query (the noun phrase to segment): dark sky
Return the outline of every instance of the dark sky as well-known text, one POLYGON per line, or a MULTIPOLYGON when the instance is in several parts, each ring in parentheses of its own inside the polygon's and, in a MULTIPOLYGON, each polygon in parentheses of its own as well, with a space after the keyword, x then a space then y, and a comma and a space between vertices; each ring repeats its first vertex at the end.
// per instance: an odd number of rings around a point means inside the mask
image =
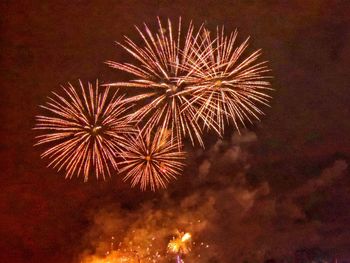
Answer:
MULTIPOLYGON (((189 258, 188 262, 225 262, 261 262, 269 258, 281 259, 299 253, 318 254, 350 261, 350 182, 348 168, 350 153, 349 91, 350 47, 350 1, 315 0, 283 1, 175 1, 1 1, 0 7, 1 13, 1 123, 0 262, 72 262, 88 248, 92 251, 91 233, 102 231, 106 237, 118 228, 139 228, 140 221, 159 211, 159 222, 166 221, 169 215, 186 230, 186 224, 179 212, 189 221, 192 216, 205 221, 206 225, 192 231, 212 247, 200 261, 189 258), (227 30, 239 29, 240 40, 251 36, 250 52, 262 47, 264 60, 268 60, 274 76, 272 84, 275 89, 270 109, 265 109, 266 115, 241 137, 234 136, 234 129, 227 129, 224 140, 220 141, 214 136, 208 134, 206 151, 188 147, 189 156, 184 174, 165 191, 150 193, 132 189, 117 176, 105 182, 92 180, 84 184, 80 179, 64 180, 62 175, 46 167, 47 161, 39 159, 42 148, 33 146, 36 133, 32 130, 36 115, 40 113, 39 104, 43 104, 51 91, 59 90, 59 85, 79 80, 108 82, 128 77, 107 67, 103 62, 107 60, 124 60, 128 56, 113 43, 126 35, 134 39, 137 35, 133 26, 145 22, 154 28, 157 16, 176 20, 180 15, 187 24, 191 19, 198 27, 203 21, 208 28, 215 29, 216 25, 224 25, 227 30), (104 231, 100 223, 107 211, 113 229, 104 231), (128 222, 119 223, 126 217, 128 222)), ((129 236, 131 230, 125 230, 122 235, 129 236)))

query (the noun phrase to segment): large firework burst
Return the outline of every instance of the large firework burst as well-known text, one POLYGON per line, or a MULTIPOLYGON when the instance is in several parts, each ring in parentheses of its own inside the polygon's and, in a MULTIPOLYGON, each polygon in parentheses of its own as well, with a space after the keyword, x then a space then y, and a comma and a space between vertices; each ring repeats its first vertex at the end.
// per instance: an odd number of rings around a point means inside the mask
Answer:
POLYGON ((217 28, 216 37, 212 39, 208 30, 204 29, 201 35, 201 40, 199 45, 193 47, 197 51, 192 53, 198 57, 190 61, 191 65, 187 65, 189 73, 186 77, 187 83, 193 83, 190 88, 193 93, 189 101, 189 105, 198 109, 196 114, 196 118, 201 118, 205 120, 213 120, 209 123, 204 121, 206 128, 212 128, 213 124, 217 125, 216 131, 220 134, 224 133, 225 122, 234 124, 239 131, 239 123, 244 124, 245 121, 252 122, 252 117, 258 119, 263 112, 259 109, 258 104, 268 105, 268 101, 270 96, 266 94, 266 90, 271 90, 270 84, 267 80, 272 77, 266 75, 269 70, 266 65, 266 61, 260 62, 256 62, 261 54, 261 50, 257 50, 246 57, 242 56, 248 45, 248 39, 238 46, 236 46, 237 31, 231 33, 229 36, 225 35, 224 27, 221 29, 217 28))
POLYGON ((125 180, 131 179, 131 183, 133 187, 140 183, 141 190, 146 190, 149 186, 152 191, 161 188, 165 188, 168 182, 178 176, 184 166, 185 153, 179 150, 179 141, 175 139, 175 143, 171 138, 169 133, 165 130, 159 129, 153 136, 151 132, 145 134, 141 133, 128 141, 126 149, 122 154, 124 161, 120 163, 125 166, 120 169, 120 172, 126 172, 125 180))
POLYGON ((50 162, 48 166, 52 166, 59 170, 65 169, 66 178, 70 178, 75 174, 78 176, 82 174, 86 182, 90 174, 93 172, 98 179, 101 175, 105 180, 106 175, 111 175, 111 168, 117 169, 117 162, 118 154, 124 146, 126 142, 126 135, 136 131, 126 122, 125 114, 128 108, 125 101, 122 96, 118 97, 116 92, 109 98, 109 87, 100 92, 98 82, 94 88, 89 82, 87 91, 85 91, 82 83, 80 81, 81 92, 78 92, 70 83, 64 90, 64 95, 59 95, 55 93, 53 98, 50 98, 46 105, 41 107, 47 110, 48 115, 43 115, 37 116, 37 123, 34 129, 40 130, 46 133, 37 137, 38 141, 36 145, 47 144, 50 146, 41 156, 50 158, 50 162))
POLYGON ((152 33, 145 23, 145 33, 137 27, 136 28, 143 40, 145 46, 140 46, 127 37, 125 37, 125 44, 119 44, 132 56, 138 61, 138 65, 108 61, 107 64, 114 68, 133 74, 137 78, 128 82, 119 82, 109 84, 114 86, 145 88, 145 92, 141 95, 135 97, 136 100, 144 99, 148 102, 131 116, 144 121, 144 129, 149 133, 157 126, 170 130, 172 139, 177 137, 180 142, 187 136, 191 139, 192 143, 199 142, 203 147, 202 132, 198 122, 205 120, 211 127, 212 120, 210 115, 201 115, 198 111, 189 101, 191 98, 191 90, 187 90, 186 80, 185 76, 189 74, 188 70, 192 60, 199 56, 195 47, 198 39, 202 30, 200 29, 195 33, 191 22, 189 26, 183 42, 181 39, 181 19, 180 17, 177 31, 173 29, 171 21, 169 19, 165 29, 158 17, 159 33, 152 33))

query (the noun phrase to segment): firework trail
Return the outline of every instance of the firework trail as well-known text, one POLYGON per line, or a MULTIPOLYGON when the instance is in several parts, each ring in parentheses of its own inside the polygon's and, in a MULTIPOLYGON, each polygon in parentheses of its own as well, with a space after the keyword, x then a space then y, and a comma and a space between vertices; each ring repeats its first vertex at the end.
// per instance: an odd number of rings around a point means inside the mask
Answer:
POLYGON ((194 46, 197 51, 192 53, 198 57, 190 61, 191 65, 186 65, 190 73, 185 77, 188 83, 193 83, 191 89, 193 94, 188 104, 198 109, 195 117, 207 120, 203 123, 208 129, 212 128, 213 124, 217 125, 216 130, 220 135, 224 133, 225 122, 234 124, 239 131, 239 124, 244 125, 245 121, 252 122, 252 117, 259 120, 259 115, 264 113, 258 108, 257 104, 262 104, 268 106, 268 101, 270 97, 265 91, 271 90, 270 83, 266 80, 272 77, 266 75, 269 70, 266 65, 266 61, 258 62, 257 61, 261 54, 261 50, 257 50, 245 58, 243 54, 247 47, 249 38, 244 41, 241 45, 236 46, 237 31, 233 32, 228 36, 225 36, 224 27, 221 29, 217 28, 216 37, 212 39, 208 30, 204 29, 200 39, 200 45, 194 46), (208 123, 208 120, 215 120, 208 123))
POLYGON ((89 82, 87 91, 85 91, 82 82, 80 82, 81 92, 78 92, 70 83, 67 88, 63 87, 64 95, 60 95, 53 93, 54 97, 50 98, 46 105, 41 107, 47 111, 48 115, 41 115, 36 117, 37 123, 34 129, 45 132, 44 134, 36 137, 38 141, 36 145, 46 144, 50 147, 40 156, 43 158, 47 156, 50 160, 49 166, 55 167, 58 171, 65 169, 66 178, 70 178, 75 174, 78 176, 83 175, 85 181, 87 181, 90 174, 94 173, 97 179, 101 176, 105 179, 106 175, 111 176, 111 168, 117 169, 117 162, 118 154, 126 144, 126 136, 136 131, 126 120, 125 114, 129 108, 122 96, 118 97, 116 91, 109 99, 109 87, 100 92, 97 80, 94 88, 89 82))
MULTIPOLYGON (((109 61, 105 62, 113 68, 130 73, 137 78, 128 82, 120 82, 108 84, 111 86, 143 88, 144 92, 142 95, 136 96, 135 100, 144 100, 147 104, 138 109, 131 117, 145 121, 145 127, 146 133, 150 133, 157 126, 161 126, 161 128, 170 130, 172 139, 177 137, 181 144, 184 137, 189 137, 193 145, 196 142, 203 146, 202 135, 202 130, 198 122, 205 121, 209 127, 214 126, 213 121, 210 115, 203 115, 190 103, 192 90, 187 88, 186 77, 189 73, 188 70, 190 65, 197 64, 192 60, 198 58, 201 54, 197 54, 196 43, 202 31, 201 27, 196 33, 191 22, 188 28, 183 42, 181 39, 181 19, 180 17, 177 30, 173 29, 172 23, 169 19, 165 29, 158 17, 159 33, 152 33, 145 23, 145 33, 137 27, 136 28, 144 43, 144 46, 140 46, 127 37, 125 37, 125 44, 118 44, 122 47, 133 57, 138 61, 139 65, 109 61)), ((207 112, 212 110, 208 108, 207 112)))
POLYGON ((141 190, 146 190, 149 186, 152 191, 161 188, 166 188, 167 183, 178 176, 184 166, 185 153, 179 150, 180 146, 178 141, 173 142, 168 132, 160 129, 153 135, 150 133, 141 133, 133 138, 130 138, 126 144, 126 151, 122 152, 123 159, 125 160, 120 164, 124 166, 120 170, 120 172, 126 172, 125 180, 131 179, 132 188, 133 187, 140 183, 141 190))

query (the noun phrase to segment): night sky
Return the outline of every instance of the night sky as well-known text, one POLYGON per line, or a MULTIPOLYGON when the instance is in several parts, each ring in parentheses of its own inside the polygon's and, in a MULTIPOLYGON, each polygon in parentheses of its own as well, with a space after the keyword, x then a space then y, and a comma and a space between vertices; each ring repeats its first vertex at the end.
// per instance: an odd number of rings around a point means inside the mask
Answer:
POLYGON ((209 248, 194 248, 193 255, 188 255, 186 262, 310 262, 314 260, 338 258, 338 262, 350 262, 350 179, 348 166, 350 162, 349 82, 350 56, 350 2, 326 0, 260 1, 247 0, 243 1, 133 1, 18 1, 1 1, 0 7, 1 35, 1 121, 0 262, 68 262, 78 262, 86 255, 99 254, 114 235, 121 241, 134 239, 137 232, 146 239, 151 235, 164 240, 172 235, 175 228, 194 233, 193 239, 209 244, 209 248), (249 52, 261 48, 274 77, 271 108, 264 108, 265 116, 238 135, 232 127, 226 129, 224 139, 209 133, 205 138, 206 149, 193 148, 187 143, 188 159, 183 175, 169 185, 168 189, 152 193, 133 189, 117 175, 106 181, 97 181, 93 177, 87 184, 80 178, 65 180, 64 175, 46 167, 48 161, 39 157, 44 147, 33 147, 37 133, 33 129, 36 115, 42 112, 38 105, 43 104, 52 91, 59 91, 62 84, 92 81, 98 79, 102 83, 128 79, 129 75, 113 70, 103 63, 108 60, 126 61, 129 55, 115 45, 115 41, 121 41, 124 35, 138 39, 134 26, 144 22, 155 29, 157 16, 176 21, 180 15, 186 24, 192 20, 197 27, 203 22, 212 31, 218 25, 224 25, 227 31, 239 30, 239 42, 250 36, 249 52))

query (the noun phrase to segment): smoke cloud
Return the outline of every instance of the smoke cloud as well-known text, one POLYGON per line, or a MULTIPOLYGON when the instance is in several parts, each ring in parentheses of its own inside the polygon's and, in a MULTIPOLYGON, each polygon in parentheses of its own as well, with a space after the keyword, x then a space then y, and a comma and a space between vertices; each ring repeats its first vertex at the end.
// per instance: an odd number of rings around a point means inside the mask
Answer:
MULTIPOLYGON (((193 242, 191 252, 183 256, 185 262, 218 262, 222 263, 243 262, 284 262, 292 262, 297 258, 306 256, 321 259, 328 263, 332 259, 329 247, 339 247, 338 253, 346 254, 345 247, 350 244, 344 243, 343 235, 350 234, 350 228, 344 230, 336 236, 333 231, 338 231, 339 222, 331 222, 327 215, 315 216, 319 204, 323 205, 331 200, 333 194, 343 194, 345 200, 350 200, 350 195, 346 188, 339 186, 339 193, 329 193, 325 196, 330 187, 344 179, 347 173, 348 163, 344 160, 336 160, 311 178, 281 194, 273 189, 268 179, 263 179, 253 184, 249 179, 251 154, 250 150, 258 140, 254 132, 243 132, 242 136, 235 133, 230 140, 219 140, 210 148, 192 155, 189 161, 198 163, 197 174, 192 175, 190 184, 194 191, 181 191, 171 187, 160 198, 146 201, 132 209, 126 209, 116 202, 111 202, 90 213, 91 228, 82 239, 82 250, 76 262, 91 262, 95 259, 101 259, 113 250, 134 255, 141 262, 172 262, 175 256, 167 253, 167 244, 177 232, 191 232, 193 242), (330 243, 324 243, 325 238, 330 243)), ((350 216, 346 213, 341 216, 341 220, 347 220, 350 216)))

